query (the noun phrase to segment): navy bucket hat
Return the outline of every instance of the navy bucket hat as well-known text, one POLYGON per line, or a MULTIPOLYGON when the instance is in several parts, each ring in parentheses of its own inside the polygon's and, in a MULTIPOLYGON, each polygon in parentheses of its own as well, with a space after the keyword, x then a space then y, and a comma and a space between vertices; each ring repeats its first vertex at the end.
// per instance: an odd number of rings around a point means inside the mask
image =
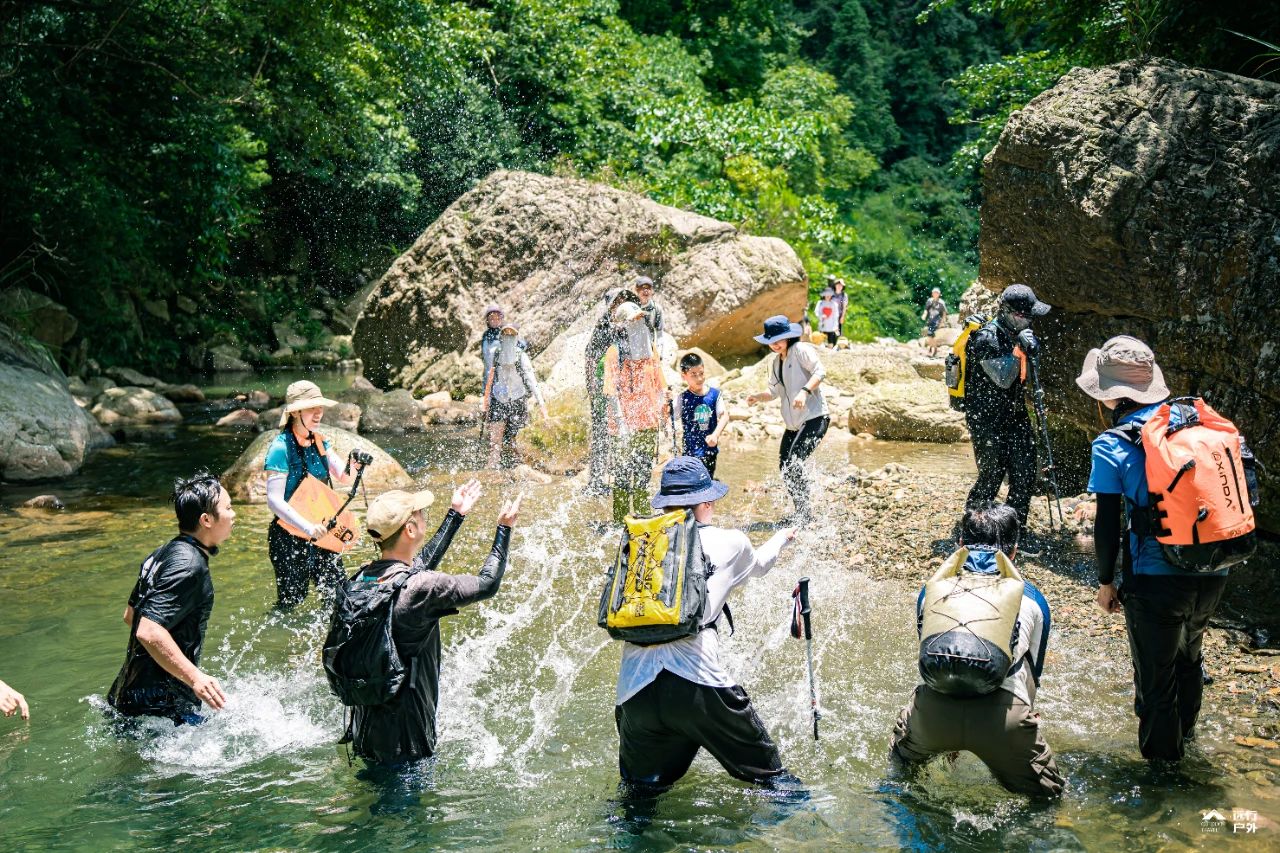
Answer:
POLYGON ((675 506, 687 507, 706 502, 718 500, 728 493, 728 485, 712 479, 705 465, 698 459, 682 455, 669 461, 663 468, 659 493, 650 502, 655 509, 675 506))
POLYGON ((763 334, 753 337, 757 342, 766 345, 782 340, 802 337, 803 333, 802 327, 797 323, 793 323, 784 315, 776 315, 765 320, 763 334))

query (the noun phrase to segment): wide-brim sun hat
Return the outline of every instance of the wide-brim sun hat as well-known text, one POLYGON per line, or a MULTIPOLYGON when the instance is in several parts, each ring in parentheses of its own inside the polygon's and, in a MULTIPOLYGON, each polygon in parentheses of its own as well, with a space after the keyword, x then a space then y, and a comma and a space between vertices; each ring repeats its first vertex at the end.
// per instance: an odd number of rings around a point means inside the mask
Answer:
POLYGON ((784 315, 776 315, 765 320, 763 334, 754 336, 754 340, 763 345, 768 345, 782 340, 802 338, 803 332, 800 323, 793 323, 784 315))
POLYGON ((1122 335, 1108 339, 1101 348, 1091 349, 1084 359, 1081 374, 1076 379, 1076 384, 1089 396, 1099 401, 1126 399, 1145 405, 1164 402, 1171 394, 1153 352, 1144 342, 1130 336, 1122 335))
POLYGON ((672 459, 663 467, 659 492, 650 502, 655 509, 673 506, 691 506, 720 499, 726 495, 729 489, 727 485, 712 478, 703 462, 693 457, 681 456, 672 459))
POLYGON ((366 514, 366 528, 374 541, 382 541, 402 528, 415 511, 428 509, 435 499, 431 491, 410 492, 399 490, 393 490, 380 495, 372 501, 366 514))
POLYGON ((320 389, 315 383, 308 380, 300 380, 290 384, 286 390, 285 404, 280 416, 279 427, 283 428, 288 422, 288 417, 291 413, 317 407, 327 408, 339 405, 338 401, 332 400, 324 397, 320 389))

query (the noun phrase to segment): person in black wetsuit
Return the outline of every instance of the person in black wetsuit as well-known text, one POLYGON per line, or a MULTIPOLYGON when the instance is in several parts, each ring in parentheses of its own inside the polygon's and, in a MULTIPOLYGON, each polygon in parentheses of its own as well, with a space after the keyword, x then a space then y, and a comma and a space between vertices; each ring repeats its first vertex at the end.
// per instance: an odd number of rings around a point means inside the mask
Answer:
POLYGON ((229 536, 236 516, 227 492, 213 475, 203 472, 176 483, 173 496, 180 534, 156 550, 144 561, 122 618, 131 628, 125 662, 108 692, 107 702, 121 714, 131 717, 146 715, 168 718, 176 724, 199 722, 201 701, 214 710, 221 709, 227 699, 218 681, 198 668, 206 626, 215 596, 207 560, 229 536))
POLYGON ((353 706, 350 733, 355 753, 371 764, 397 767, 434 755, 441 655, 440 618, 457 613, 459 608, 488 599, 497 593, 506 568, 511 531, 518 517, 521 495, 503 504, 491 550, 478 575, 457 575, 435 571, 458 529, 480 495, 480 484, 473 479, 454 492, 451 508, 429 542, 424 511, 434 501, 430 492, 391 491, 372 501, 365 520, 368 532, 381 548, 381 558, 365 565, 348 584, 348 590, 356 585, 392 582, 402 573, 410 573, 392 604, 392 636, 400 658, 411 662, 410 677, 391 702, 382 705, 353 706))
POLYGON ((1031 288, 1023 284, 1012 284, 1002 293, 996 318, 984 325, 970 336, 966 344, 965 391, 965 417, 971 436, 979 476, 967 497, 966 508, 980 507, 994 500, 1005 477, 1009 480, 1007 503, 1017 511, 1021 527, 1025 529, 1037 473, 1037 458, 1034 434, 1024 395, 1027 376, 1027 359, 1035 355, 1038 343, 1031 330, 1032 319, 1047 314, 1051 307, 1038 300, 1031 288))

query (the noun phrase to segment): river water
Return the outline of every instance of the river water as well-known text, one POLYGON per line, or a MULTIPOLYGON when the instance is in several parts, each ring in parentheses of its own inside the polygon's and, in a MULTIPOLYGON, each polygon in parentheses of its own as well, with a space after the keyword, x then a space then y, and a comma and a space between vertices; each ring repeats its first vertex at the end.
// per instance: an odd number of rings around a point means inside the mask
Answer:
MULTIPOLYGON (((12 849, 290 849, 683 850, 688 849, 1167 850, 1275 845, 1274 829, 1253 837, 1231 832, 1232 807, 1276 816, 1277 805, 1214 767, 1213 754, 1227 737, 1223 720, 1204 719, 1198 751, 1179 772, 1152 771, 1137 756, 1128 659, 1103 658, 1087 636, 1055 633, 1038 705, 1070 785, 1063 802, 1045 807, 1002 792, 973 758, 934 768, 910 785, 888 778, 885 759, 888 732, 915 682, 914 588, 869 578, 836 562, 830 526, 846 524, 839 506, 823 505, 821 523, 802 532, 771 574, 734 593, 737 634, 723 642, 730 669, 752 696, 790 768, 810 786, 811 798, 801 804, 778 801, 731 780, 705 753, 644 823, 618 803, 613 694, 620 649, 594 623, 602 572, 614 548, 590 523, 608 514, 603 500, 581 500, 566 481, 529 488, 506 579, 499 596, 445 621, 439 758, 417 776, 385 779, 365 770, 336 746, 343 719, 323 680, 317 657, 326 614, 313 600, 289 615, 270 611, 275 591, 265 547, 266 508, 240 507, 234 536, 211 563, 217 594, 201 667, 221 678, 231 700, 201 727, 148 726, 139 738, 119 739, 104 719, 102 699, 120 664, 128 632, 120 616, 141 559, 173 532, 165 496, 172 477, 200 465, 223 471, 252 437, 191 424, 102 452, 76 477, 56 487, 70 509, 51 513, 14 508, 41 488, 9 489, 0 506, 0 676, 26 694, 33 710, 30 726, 0 718, 0 846, 12 849), (788 636, 791 587, 801 574, 813 578, 815 657, 823 713, 820 742, 811 737, 804 645, 788 636), (1228 824, 1220 829, 1201 820, 1205 809, 1224 811, 1228 824)), ((430 515, 438 520, 453 485, 470 475, 471 431, 441 432, 383 442, 438 499, 430 515)), ((719 512, 740 525, 776 517, 786 509, 774 472, 776 448, 722 453, 721 478, 735 485, 719 512)), ((831 441, 817 454, 822 476, 839 476, 845 464, 970 465, 966 448, 831 441)), ((447 571, 475 571, 491 540, 497 505, 515 486, 485 474, 486 492, 442 565, 447 571)))

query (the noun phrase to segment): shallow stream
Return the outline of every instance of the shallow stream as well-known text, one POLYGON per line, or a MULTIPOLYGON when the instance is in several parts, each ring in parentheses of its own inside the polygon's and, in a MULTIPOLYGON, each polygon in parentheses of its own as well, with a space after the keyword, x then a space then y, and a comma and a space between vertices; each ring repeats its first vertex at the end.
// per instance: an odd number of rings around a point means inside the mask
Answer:
MULTIPOLYGON (((252 438, 192 424, 99 453, 78 477, 55 488, 70 508, 57 514, 14 508, 49 487, 7 490, 0 506, 0 676, 27 695, 34 715, 30 726, 0 718, 0 846, 12 849, 476 849, 503 850, 672 849, 1165 850, 1274 845, 1274 828, 1251 837, 1231 832, 1233 807, 1276 817, 1280 808, 1214 767, 1213 754, 1227 737, 1223 720, 1204 719, 1197 753, 1178 773, 1152 771, 1137 755, 1128 660, 1103 658, 1087 636, 1055 633, 1038 705, 1070 786, 1063 803, 1041 807, 1002 792, 973 758, 934 768, 913 785, 886 776, 886 744, 895 716, 915 684, 914 588, 871 579, 835 561, 831 528, 846 523, 839 506, 822 503, 822 522, 803 531, 772 573, 734 594, 737 634, 724 642, 730 669, 752 695, 788 766, 810 786, 812 797, 800 805, 777 802, 732 780, 704 754, 645 825, 632 820, 618 803, 613 697, 619 650, 594 623, 601 573, 614 545, 589 524, 607 513, 604 500, 582 500, 566 480, 530 488, 505 584, 496 598, 445 621, 439 760, 419 776, 386 780, 364 770, 335 746, 343 719, 322 678, 317 651, 326 615, 313 599, 293 614, 273 613, 274 586, 265 548, 266 508, 241 506, 234 535, 212 562, 217 597, 201 666, 221 679, 232 701, 201 727, 150 726, 138 739, 118 739, 104 720, 102 699, 121 662, 128 631, 120 616, 141 559, 173 533, 166 493, 171 478, 201 465, 220 472, 252 438), (791 587, 801 574, 813 578, 815 654, 823 712, 819 742, 811 738, 804 646, 787 633, 791 587), (1229 823, 1217 829, 1201 820, 1208 809, 1223 811, 1229 823)), ((735 487, 721 505, 722 517, 739 525, 774 518, 785 510, 772 447, 723 453, 720 476, 735 487)), ((382 441, 438 498, 430 516, 437 521, 453 485, 470 475, 472 432, 459 430, 382 441)), ((922 471, 933 465, 970 465, 967 448, 828 441, 817 456, 824 477, 838 477, 847 461, 870 469, 895 460, 922 471)), ((485 474, 486 492, 443 564, 445 571, 475 571, 490 542, 498 503, 515 486, 485 474)))

